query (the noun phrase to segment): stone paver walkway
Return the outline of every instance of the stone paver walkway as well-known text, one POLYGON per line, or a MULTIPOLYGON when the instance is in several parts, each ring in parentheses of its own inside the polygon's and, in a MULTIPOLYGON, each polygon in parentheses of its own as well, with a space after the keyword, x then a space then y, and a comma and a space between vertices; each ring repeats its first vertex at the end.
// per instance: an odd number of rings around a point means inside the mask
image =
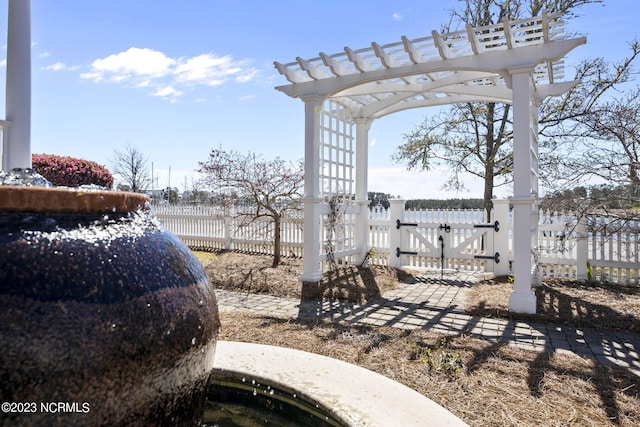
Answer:
POLYGON ((311 319, 318 318, 363 325, 386 326, 408 329, 427 329, 447 334, 464 334, 497 343, 504 343, 525 349, 543 352, 567 352, 609 364, 615 364, 630 369, 635 375, 640 376, 640 334, 597 330, 564 326, 516 322, 500 319, 478 317, 467 314, 461 308, 467 291, 481 276, 466 272, 446 272, 442 278, 439 272, 424 273, 416 282, 386 293, 378 300, 364 304, 355 304, 340 302, 314 302, 260 295, 216 290, 220 310, 240 310, 278 317, 311 319))

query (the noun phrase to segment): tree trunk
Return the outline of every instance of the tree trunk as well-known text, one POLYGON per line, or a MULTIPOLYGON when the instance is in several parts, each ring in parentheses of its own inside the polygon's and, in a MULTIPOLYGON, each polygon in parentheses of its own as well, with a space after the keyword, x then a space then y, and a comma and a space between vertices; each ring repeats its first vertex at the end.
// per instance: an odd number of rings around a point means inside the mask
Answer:
POLYGON ((484 195, 483 195, 486 218, 485 222, 489 223, 493 204, 493 194, 495 167, 495 115, 495 103, 487 103, 486 122, 487 133, 485 137, 485 155, 484 164, 485 168, 484 181, 484 195))
POLYGON ((491 214, 493 207, 493 175, 489 175, 485 176, 484 195, 484 206, 486 222, 489 223, 491 220, 491 214))
POLYGON ((276 268, 279 264, 281 259, 281 218, 280 214, 273 217, 274 221, 274 251, 272 267, 276 268))

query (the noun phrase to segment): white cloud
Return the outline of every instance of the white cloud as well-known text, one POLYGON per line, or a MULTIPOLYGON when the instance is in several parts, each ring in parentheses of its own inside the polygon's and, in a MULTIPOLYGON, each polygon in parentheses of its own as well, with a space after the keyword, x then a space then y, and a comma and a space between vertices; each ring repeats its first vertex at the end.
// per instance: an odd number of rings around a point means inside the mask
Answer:
POLYGON ((60 71, 65 69, 65 64, 61 62, 58 62, 45 67, 44 68, 45 70, 54 71, 60 71))
POLYGON ((179 96, 183 94, 184 93, 170 86, 168 86, 163 88, 159 89, 152 93, 153 96, 160 96, 164 97, 169 96, 179 96))
POLYGON ((177 102, 177 98, 183 95, 182 91, 178 90, 171 86, 165 86, 167 87, 160 88, 150 94, 154 96, 160 97, 173 103, 177 102))
POLYGON ((57 72, 60 71, 74 71, 80 68, 78 67, 80 66, 68 66, 65 64, 61 62, 56 62, 58 63, 51 64, 42 68, 44 70, 57 72))
POLYGON ((147 79, 145 80, 139 81, 136 86, 136 87, 141 88, 145 87, 149 87, 152 85, 151 80, 147 79))
POLYGON ((404 15, 398 12, 396 12, 392 14, 392 19, 395 21, 400 21, 404 19, 404 15))
POLYGON ((145 48, 138 48, 132 47, 126 51, 110 55, 104 58, 95 60, 91 65, 92 73, 98 75, 101 81, 107 75, 113 81, 120 81, 139 76, 161 76, 169 72, 171 67, 175 61, 161 52, 145 48))
POLYGON ((247 101, 255 98, 255 94, 250 94, 237 98, 241 101, 247 101))
POLYGON ((221 57, 216 56, 212 54, 203 54, 192 58, 188 58, 182 63, 176 67, 174 72, 176 81, 194 84, 201 84, 211 86, 216 86, 222 84, 228 79, 242 72, 242 62, 237 62, 229 55, 221 57))
POLYGON ((109 80, 112 82, 118 83, 126 81, 128 78, 129 80, 129 76, 121 74, 117 74, 119 75, 115 75, 111 76, 109 80))
POLYGON ((369 147, 375 147, 377 143, 377 139, 375 138, 371 138, 373 139, 369 140, 369 147))
POLYGON ((102 80, 100 73, 94 72, 88 72, 86 73, 81 73, 80 76, 81 79, 90 80, 95 81, 93 82, 98 82, 102 80))
POLYGON ((102 58, 97 59, 91 64, 90 71, 81 74, 81 78, 95 82, 108 81, 116 83, 126 83, 134 87, 152 87, 156 89, 151 95, 173 100, 185 93, 175 87, 180 86, 195 86, 199 85, 213 87, 221 85, 232 79, 239 83, 245 83, 255 79, 258 74, 258 70, 250 66, 250 60, 236 60, 230 55, 220 56, 210 53, 203 54, 191 57, 171 58, 162 52, 146 48, 139 48, 133 47, 125 51, 102 58))
POLYGON ((259 72, 258 70, 253 68, 248 68, 250 69, 245 70, 234 79, 239 83, 245 83, 255 79, 258 76, 259 72))

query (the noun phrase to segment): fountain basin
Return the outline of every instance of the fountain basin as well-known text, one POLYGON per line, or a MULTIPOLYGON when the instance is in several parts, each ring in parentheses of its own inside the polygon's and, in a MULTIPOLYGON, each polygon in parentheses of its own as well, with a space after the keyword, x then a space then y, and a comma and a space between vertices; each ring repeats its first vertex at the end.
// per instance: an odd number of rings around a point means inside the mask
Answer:
POLYGON ((453 414, 419 393, 395 381, 366 369, 338 360, 306 352, 281 347, 228 341, 218 341, 213 372, 215 376, 232 378, 237 381, 256 382, 264 386, 271 385, 288 392, 296 398, 318 406, 329 412, 331 417, 345 426, 425 426, 423 425, 461 427, 468 425, 453 414))
POLYGON ((223 376, 212 375, 210 380, 202 427, 229 426, 259 427, 267 425, 294 427, 343 427, 342 423, 334 419, 326 408, 322 408, 316 403, 306 401, 300 398, 294 393, 281 390, 272 385, 260 383, 254 379, 247 379, 237 380, 223 376))

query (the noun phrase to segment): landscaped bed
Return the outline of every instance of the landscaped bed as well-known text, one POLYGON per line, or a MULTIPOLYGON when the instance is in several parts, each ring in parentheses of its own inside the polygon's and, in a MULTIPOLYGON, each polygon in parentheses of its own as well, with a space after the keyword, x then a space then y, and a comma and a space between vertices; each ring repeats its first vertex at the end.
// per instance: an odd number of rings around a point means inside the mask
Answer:
MULTIPOLYGON (((537 353, 464 336, 447 336, 424 330, 409 331, 386 327, 356 326, 320 321, 275 318, 221 310, 221 339, 283 346, 321 354, 365 367, 411 387, 443 406, 472 426, 565 426, 640 425, 640 378, 623 368, 608 366, 569 354, 537 353)), ((633 331, 640 319, 640 289, 605 286, 590 286, 571 283, 555 282, 538 289, 540 315, 527 317, 529 321, 586 325, 603 330, 619 329, 633 331)), ((282 265, 274 269, 269 256, 223 253, 204 262, 215 286, 247 292, 262 292, 298 298, 303 288, 297 279, 301 271, 300 259, 286 259, 282 265)), ((393 269, 381 267, 366 271, 350 270, 347 282, 332 283, 328 277, 323 286, 325 298, 340 298, 357 295, 357 299, 375 298, 376 293, 402 285, 408 278, 393 269), (378 283, 385 283, 379 291, 374 290, 378 283)), ((493 280, 477 284, 468 294, 467 311, 496 317, 511 316, 506 309, 510 286, 509 280, 493 280)))

